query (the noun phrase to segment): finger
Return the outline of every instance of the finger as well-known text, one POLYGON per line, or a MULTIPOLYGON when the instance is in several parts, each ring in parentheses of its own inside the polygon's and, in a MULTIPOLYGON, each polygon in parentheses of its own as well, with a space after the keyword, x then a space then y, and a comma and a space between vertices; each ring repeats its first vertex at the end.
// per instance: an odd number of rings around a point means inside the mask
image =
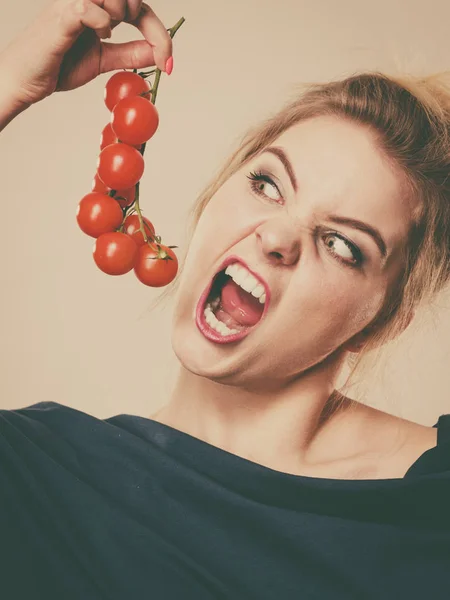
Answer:
POLYGON ((142 0, 128 0, 127 7, 127 13, 126 20, 130 21, 134 21, 138 17, 141 10, 142 2, 142 0))
POLYGON ((127 6, 127 0, 104 0, 103 5, 103 9, 107 11, 110 15, 112 19, 119 21, 123 21, 125 19, 127 6))
POLYGON ((143 35, 146 40, 153 50, 154 60, 156 65, 160 70, 165 71, 166 62, 172 54, 172 40, 164 25, 151 8, 144 2, 142 2, 140 13, 136 20, 132 22, 143 35))
POLYGON ((66 25, 66 33, 69 38, 78 37, 80 30, 80 23, 86 27, 94 30, 99 37, 110 37, 111 33, 111 18, 109 14, 94 2, 87 0, 86 1, 73 3, 73 10, 63 12, 62 18, 70 20, 66 25))
POLYGON ((122 43, 114 43, 102 42, 102 50, 100 66, 100 73, 105 73, 113 70, 122 69, 135 69, 144 68, 155 65, 154 53, 153 49, 146 40, 139 40, 122 43))

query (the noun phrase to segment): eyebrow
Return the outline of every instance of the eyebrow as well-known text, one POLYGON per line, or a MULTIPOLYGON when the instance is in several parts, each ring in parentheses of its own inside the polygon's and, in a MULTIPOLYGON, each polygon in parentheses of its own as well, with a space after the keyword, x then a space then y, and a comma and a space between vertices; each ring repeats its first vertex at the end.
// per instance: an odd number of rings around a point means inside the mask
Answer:
MULTIPOLYGON (((327 216, 328 220, 337 224, 346 225, 359 230, 371 236, 379 249, 383 257, 386 258, 387 254, 387 249, 385 241, 379 231, 375 228, 362 221, 352 218, 332 214, 327 216)), ((284 166, 294 190, 297 194, 298 188, 298 183, 291 163, 283 149, 280 147, 272 146, 264 149, 262 153, 266 152, 277 156, 284 166)))
POLYGON ((377 229, 363 222, 353 218, 336 215, 327 215, 328 220, 337 224, 347 225, 353 228, 361 231, 366 233, 372 237, 379 249, 383 257, 386 258, 387 254, 387 250, 386 245, 383 238, 380 233, 377 229))
POLYGON ((285 168, 290 180, 292 186, 296 194, 298 190, 298 186, 295 174, 291 164, 286 154, 282 148, 276 146, 272 146, 264 149, 263 153, 266 152, 273 154, 279 158, 285 168))

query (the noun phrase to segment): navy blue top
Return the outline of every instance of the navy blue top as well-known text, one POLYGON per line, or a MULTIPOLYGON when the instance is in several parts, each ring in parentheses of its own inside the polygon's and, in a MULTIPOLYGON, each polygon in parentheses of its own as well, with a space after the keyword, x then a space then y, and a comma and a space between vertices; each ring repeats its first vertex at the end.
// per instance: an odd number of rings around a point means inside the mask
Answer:
POLYGON ((402 478, 365 480, 327 479, 286 474, 254 463, 152 419, 124 414, 102 419, 54 402, 42 402, 17 410, 0 410, 0 597, 6 600, 26 599, 95 600, 137 599, 168 600, 239 599, 260 600, 277 599, 414 600, 450 598, 450 414, 442 415, 434 426, 438 428, 437 446, 424 452, 402 478))

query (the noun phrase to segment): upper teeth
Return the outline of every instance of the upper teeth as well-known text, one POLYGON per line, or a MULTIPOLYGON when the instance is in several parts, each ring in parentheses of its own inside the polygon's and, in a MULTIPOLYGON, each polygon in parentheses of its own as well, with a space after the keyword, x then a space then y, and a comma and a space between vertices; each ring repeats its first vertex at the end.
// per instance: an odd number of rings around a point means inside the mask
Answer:
POLYGON ((260 303, 264 304, 266 299, 265 289, 255 276, 248 271, 244 266, 238 263, 234 263, 229 265, 225 270, 225 274, 230 276, 234 282, 247 292, 252 294, 256 298, 258 298, 260 303))

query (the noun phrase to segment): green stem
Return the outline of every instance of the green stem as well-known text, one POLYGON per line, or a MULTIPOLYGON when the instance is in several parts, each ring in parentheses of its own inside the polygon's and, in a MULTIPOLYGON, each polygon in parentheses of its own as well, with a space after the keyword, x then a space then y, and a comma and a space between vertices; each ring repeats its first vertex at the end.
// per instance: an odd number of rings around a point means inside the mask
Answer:
POLYGON ((155 104, 158 88, 161 76, 161 70, 157 68, 154 83, 152 88, 151 101, 154 105, 155 104))
MULTIPOLYGON (((135 201, 126 209, 135 208, 137 212, 140 225, 140 230, 146 243, 148 243, 148 239, 145 230, 142 214, 139 203, 139 194, 140 180, 136 185, 135 201)), ((156 96, 161 76, 161 71, 158 67, 155 71, 151 71, 156 73, 150 100, 155 105, 156 96)), ((167 30, 172 39, 185 20, 183 16, 173 27, 167 30)), ((141 155, 144 155, 146 145, 146 141, 142 146, 140 150, 141 155)), ((146 73, 138 73, 145 78, 146 73)), ((109 195, 114 195, 115 191, 112 190, 109 195)), ((156 236, 155 240, 160 241, 159 236, 156 236)), ((121 230, 122 232, 124 223, 122 223, 121 230)))
POLYGON ((185 21, 185 17, 181 17, 177 23, 171 28, 168 30, 171 38, 173 38, 176 33, 181 26, 185 21))
POLYGON ((155 73, 156 72, 156 68, 149 71, 142 71, 138 73, 141 77, 146 78, 155 73))
POLYGON ((135 200, 133 206, 136 210, 137 212, 140 225, 140 230, 142 234, 146 244, 148 243, 148 239, 145 231, 144 222, 142 216, 142 214, 139 203, 139 193, 140 183, 139 181, 136 185, 136 191, 135 200))

